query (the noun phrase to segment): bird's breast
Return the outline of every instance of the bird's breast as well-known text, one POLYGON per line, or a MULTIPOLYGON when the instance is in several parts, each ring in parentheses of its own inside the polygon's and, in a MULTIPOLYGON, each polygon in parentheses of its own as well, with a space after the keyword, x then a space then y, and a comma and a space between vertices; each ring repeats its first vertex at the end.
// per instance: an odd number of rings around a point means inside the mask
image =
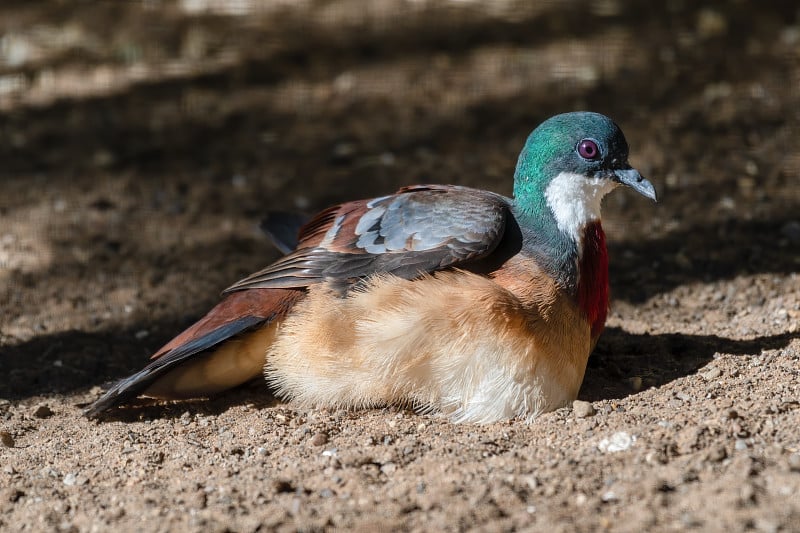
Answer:
POLYGON ((531 277, 522 261, 512 270, 507 269, 492 278, 461 271, 443 272, 413 280, 384 275, 369 279, 361 289, 344 296, 324 284, 310 288, 308 297, 299 303, 279 329, 278 337, 267 352, 266 376, 279 394, 306 404, 357 407, 399 402, 442 411, 457 421, 487 422, 516 417, 530 418, 566 404, 576 397, 590 350, 589 327, 572 299, 548 277, 531 277))
POLYGON ((609 305, 609 291, 608 256, 604 231, 599 220, 586 225, 583 231, 582 242, 582 249, 578 262, 579 266, 577 294, 579 307, 585 315, 591 327, 591 335, 595 341, 604 328, 609 305))

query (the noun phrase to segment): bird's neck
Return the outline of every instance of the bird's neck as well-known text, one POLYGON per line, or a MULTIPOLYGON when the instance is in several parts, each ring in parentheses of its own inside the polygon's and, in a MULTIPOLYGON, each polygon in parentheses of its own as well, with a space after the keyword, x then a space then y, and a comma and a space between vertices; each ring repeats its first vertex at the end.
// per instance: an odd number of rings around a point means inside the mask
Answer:
POLYGON ((550 181, 548 186, 542 191, 520 191, 516 194, 530 193, 527 198, 515 198, 516 214, 523 229, 523 249, 574 298, 590 323, 593 338, 601 332, 606 319, 609 301, 608 258, 605 237, 600 220, 600 206, 603 196, 616 186, 608 181, 594 181, 578 175, 563 173, 550 181))
POLYGON ((585 314, 591 326, 592 337, 596 338, 603 330, 607 316, 609 305, 608 255, 604 233, 600 221, 598 220, 585 225, 583 229, 581 252, 578 258, 577 295, 578 305, 585 314))

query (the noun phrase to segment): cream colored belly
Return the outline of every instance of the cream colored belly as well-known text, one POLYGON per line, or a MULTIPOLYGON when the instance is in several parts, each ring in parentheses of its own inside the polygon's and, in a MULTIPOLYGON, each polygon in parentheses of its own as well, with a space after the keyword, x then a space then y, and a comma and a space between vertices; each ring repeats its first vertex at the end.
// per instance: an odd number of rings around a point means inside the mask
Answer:
POLYGON ((375 278, 366 289, 343 298, 323 285, 313 287, 282 324, 274 343, 268 348, 265 375, 278 394, 307 405, 361 407, 393 403, 409 403, 419 408, 441 411, 455 421, 488 422, 517 417, 531 419, 541 413, 566 405, 577 396, 590 350, 589 325, 577 315, 573 305, 548 296, 543 307, 527 304, 489 278, 462 272, 446 272, 413 281, 392 277, 375 278))

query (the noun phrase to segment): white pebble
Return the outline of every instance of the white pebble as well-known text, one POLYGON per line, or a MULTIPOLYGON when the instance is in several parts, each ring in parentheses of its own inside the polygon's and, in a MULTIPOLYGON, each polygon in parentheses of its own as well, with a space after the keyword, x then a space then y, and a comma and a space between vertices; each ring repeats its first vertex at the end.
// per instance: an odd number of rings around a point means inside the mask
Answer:
POLYGON ((613 433, 610 437, 601 440, 598 445, 599 450, 604 453, 614 453, 627 450, 632 446, 636 439, 636 436, 623 431, 613 433))

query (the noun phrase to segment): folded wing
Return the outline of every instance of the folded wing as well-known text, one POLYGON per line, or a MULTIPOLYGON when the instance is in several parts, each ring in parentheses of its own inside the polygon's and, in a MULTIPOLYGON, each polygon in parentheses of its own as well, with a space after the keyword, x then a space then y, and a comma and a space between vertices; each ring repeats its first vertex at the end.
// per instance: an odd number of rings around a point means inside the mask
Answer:
POLYGON ((399 190, 397 194, 374 199, 351 202, 332 207, 322 212, 301 228, 297 249, 266 268, 240 281, 227 289, 225 293, 258 288, 298 288, 328 280, 353 281, 378 273, 388 273, 407 279, 485 257, 495 249, 503 236, 509 206, 503 197, 489 192, 454 186, 416 186, 399 190))

